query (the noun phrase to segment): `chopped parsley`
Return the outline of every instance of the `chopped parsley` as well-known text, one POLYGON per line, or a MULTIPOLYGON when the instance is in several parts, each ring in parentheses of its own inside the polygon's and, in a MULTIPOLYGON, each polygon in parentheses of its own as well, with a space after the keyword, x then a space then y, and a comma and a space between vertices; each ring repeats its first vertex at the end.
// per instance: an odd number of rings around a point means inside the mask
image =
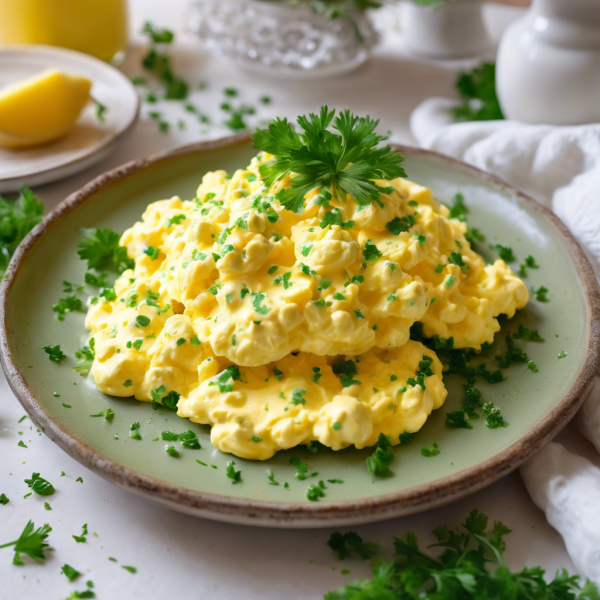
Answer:
POLYGON ((512 248, 498 244, 491 247, 496 249, 501 259, 506 262, 515 262, 515 257, 512 248))
POLYGON ((381 252, 378 249, 376 245, 370 243, 370 239, 365 243, 365 247, 363 251, 363 255, 364 259, 368 262, 372 262, 383 256, 381 252))
POLYGON ((263 302, 266 297, 266 294, 253 292, 251 294, 251 302, 253 307, 256 312, 263 315, 268 314, 269 310, 268 306, 264 305, 263 302))
POLYGON ((518 273, 520 277, 525 278, 527 277, 527 269, 539 269, 539 265, 535 261, 534 256, 528 255, 525 259, 523 263, 520 265, 518 273))
POLYGON ((66 358, 66 356, 61 350, 60 345, 56 345, 54 346, 42 346, 42 348, 48 355, 48 359, 54 362, 59 362, 66 358))
POLYGON ((292 395, 292 401, 291 399, 292 404, 296 405, 301 404, 306 404, 305 398, 304 397, 306 393, 306 390, 302 389, 295 389, 292 395))
POLYGON ((226 369, 216 376, 211 379, 209 386, 218 384, 220 393, 224 393, 233 391, 233 381, 240 379, 241 375, 237 365, 229 365, 226 369))
POLYGON ((464 196, 460 193, 458 193, 453 197, 452 204, 450 207, 449 217, 457 219, 463 222, 467 221, 466 220, 466 215, 468 211, 464 204, 464 196))
POLYGON ((537 290, 532 287, 531 290, 534 295, 535 296, 537 301, 542 302, 547 302, 550 300, 546 297, 549 291, 546 287, 542 286, 537 289, 537 290))
POLYGON ((372 456, 368 457, 366 460, 366 466, 367 470, 374 478, 379 477, 388 477, 392 475, 392 473, 389 467, 394 457, 394 455, 390 437, 382 433, 380 433, 375 451, 372 456))
POLYGON ((332 367, 333 373, 340 376, 340 381, 343 387, 348 387, 352 385, 360 385, 361 381, 354 379, 354 376, 358 374, 356 363, 350 359, 346 361, 339 361, 333 364, 332 367))
POLYGON ((64 321, 66 314, 73 312, 80 311, 83 309, 83 305, 82 300, 73 295, 68 297, 59 299, 58 303, 54 304, 52 308, 53 312, 55 312, 56 316, 59 321, 64 321))
POLYGON ((421 448, 421 455, 425 457, 433 457, 439 455, 440 453, 437 443, 434 443, 429 446, 424 446, 426 447, 421 448))
POLYGON ((494 429, 502 427, 507 427, 508 423, 505 422, 503 417, 500 411, 493 403, 488 402, 483 405, 483 415, 486 422, 486 426, 491 429, 494 429))
POLYGON ((81 576, 81 573, 66 563, 61 569, 61 572, 66 576, 68 580, 72 582, 80 576, 81 576))
POLYGON ((142 438, 139 431, 140 427, 140 422, 134 422, 130 427, 129 438, 136 440, 142 440, 142 438))
POLYGON ((334 532, 330 537, 327 544, 336 555, 339 560, 344 560, 355 553, 363 560, 367 560, 375 556, 379 550, 379 546, 371 542, 364 542, 363 538, 353 531, 343 534, 340 532, 334 532))
POLYGON ((294 456, 289 459, 289 463, 293 465, 296 469, 295 477, 299 480, 305 480, 308 476, 308 464, 303 462, 297 457, 294 456))
POLYGON ((149 246, 143 251, 146 255, 150 257, 151 260, 155 260, 158 258, 159 254, 159 249, 153 246, 149 246))
POLYGON ((24 480, 28 487, 33 490, 36 494, 43 496, 49 496, 55 494, 55 489, 51 483, 41 477, 39 473, 33 472, 31 479, 26 479, 24 480))
POLYGON ((236 484, 241 482, 241 471, 235 471, 235 461, 228 461, 226 468, 226 476, 232 480, 232 484, 236 484))
POLYGON ((568 352, 564 350, 563 350, 558 353, 558 359, 560 359, 565 358, 568 354, 568 352))
POLYGON ((318 499, 325 496, 323 489, 320 485, 311 484, 307 490, 307 496, 308 500, 314 502, 320 500, 318 499))

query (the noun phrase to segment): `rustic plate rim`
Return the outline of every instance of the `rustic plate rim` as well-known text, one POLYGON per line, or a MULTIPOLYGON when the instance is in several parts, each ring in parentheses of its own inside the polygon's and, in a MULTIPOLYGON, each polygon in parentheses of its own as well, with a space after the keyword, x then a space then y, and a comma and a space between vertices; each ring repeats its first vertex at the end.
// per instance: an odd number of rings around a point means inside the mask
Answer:
POLYGON ((504 450, 477 465, 427 484, 366 499, 312 503, 294 503, 244 499, 188 489, 141 473, 105 456, 59 425, 37 400, 27 383, 24 373, 12 356, 10 344, 13 334, 8 318, 8 305, 15 280, 26 257, 50 227, 104 186, 118 182, 131 174, 176 156, 247 144, 250 138, 248 133, 215 140, 194 143, 134 160, 100 175, 66 198, 31 231, 17 249, 10 263, 0 289, 0 359, 9 385, 34 423, 67 453, 98 474, 136 494, 158 501, 180 511, 215 520, 262 526, 294 528, 315 527, 363 523, 388 519, 444 505, 491 484, 518 467, 553 438, 575 414, 591 388, 600 358, 600 289, 592 266, 583 249, 559 218, 546 207, 499 178, 460 161, 436 152, 402 145, 391 145, 410 156, 430 156, 459 170, 476 176, 514 196, 548 220, 562 239, 577 268, 587 301, 589 341, 586 357, 574 383, 557 405, 533 428, 504 450))

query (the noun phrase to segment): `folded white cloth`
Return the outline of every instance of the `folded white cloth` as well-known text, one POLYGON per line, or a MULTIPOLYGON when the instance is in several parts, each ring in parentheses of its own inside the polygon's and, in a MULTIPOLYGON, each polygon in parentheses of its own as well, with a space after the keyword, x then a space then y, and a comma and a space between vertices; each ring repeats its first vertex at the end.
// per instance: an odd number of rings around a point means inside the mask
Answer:
MULTIPOLYGON (((453 124, 448 109, 455 103, 450 99, 432 98, 419 105, 411 116, 412 133, 422 147, 452 156, 498 176, 526 192, 555 212, 584 247, 596 271, 600 277, 600 124, 571 127, 529 125, 508 121, 473 122, 453 124)), ((569 451, 561 444, 551 443, 526 464, 520 471, 532 499, 546 514, 548 521, 563 537, 570 556, 582 575, 600 584, 600 470, 585 458, 569 451)), ((575 420, 576 427, 600 450, 600 385, 598 379, 575 420)))

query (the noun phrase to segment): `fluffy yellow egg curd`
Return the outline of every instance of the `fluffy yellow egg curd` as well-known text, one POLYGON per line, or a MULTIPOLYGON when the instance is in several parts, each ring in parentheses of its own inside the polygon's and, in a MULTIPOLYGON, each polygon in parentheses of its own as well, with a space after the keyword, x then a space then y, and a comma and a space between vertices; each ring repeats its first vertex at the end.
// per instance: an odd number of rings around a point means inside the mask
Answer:
POLYGON ((421 321, 425 335, 454 339, 454 348, 481 348, 482 343, 493 343, 500 313, 511 317, 528 302, 527 288, 501 259, 488 266, 465 239, 467 224, 449 217, 449 210, 435 200, 429 189, 403 179, 376 182, 385 190, 379 201, 362 208, 351 196, 319 186, 305 196, 305 208, 298 214, 284 208, 275 195, 290 186, 289 175, 267 188, 258 169, 273 157, 262 152, 245 168, 230 176, 222 170, 206 174, 193 201, 176 198, 151 203, 139 221, 124 233, 120 241, 136 264, 117 279, 114 290, 92 302, 85 322, 94 337, 95 357, 91 372, 100 390, 111 395, 160 402, 167 397, 178 399, 178 415, 211 426, 211 440, 218 449, 249 459, 267 460, 278 451, 316 440, 334 449, 373 446, 382 432, 396 444, 403 432, 415 433, 445 400, 447 393, 442 381, 442 366, 434 352, 409 338, 411 325, 421 321))

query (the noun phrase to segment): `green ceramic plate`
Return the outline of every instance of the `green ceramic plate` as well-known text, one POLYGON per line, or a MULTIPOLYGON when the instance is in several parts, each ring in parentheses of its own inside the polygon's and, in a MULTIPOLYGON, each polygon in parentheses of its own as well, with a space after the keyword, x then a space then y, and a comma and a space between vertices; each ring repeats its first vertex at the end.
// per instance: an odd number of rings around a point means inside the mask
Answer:
MULTIPOLYGON (((560 222, 548 210, 493 177, 440 155, 404 147, 409 178, 431 187, 437 199, 447 202, 459 191, 465 195, 470 226, 479 228, 488 238, 478 248, 488 260, 496 256, 489 244, 511 245, 519 262, 531 253, 541 268, 529 271, 527 285, 549 288, 547 304, 532 299, 528 307, 503 326, 503 331, 514 331, 522 323, 541 332, 545 343, 523 342, 523 347, 540 370, 534 374, 521 363, 505 370, 506 380, 496 385, 477 384, 486 400, 496 403, 510 426, 491 431, 480 418, 472 430, 448 429, 444 416, 462 401, 461 381, 445 377, 449 392, 447 404, 433 415, 411 444, 396 448, 392 477, 373 481, 364 467, 369 451, 349 450, 311 454, 301 450, 282 452, 266 463, 234 459, 243 481, 235 485, 225 475, 225 465, 233 458, 212 448, 208 427, 191 424, 166 410, 152 411, 151 404, 105 396, 73 370, 73 354, 85 339, 84 313, 68 315, 63 323, 56 320, 50 306, 62 295, 62 281, 83 282, 85 267, 74 252, 82 227, 109 227, 121 232, 137 220, 148 203, 176 194, 191 199, 205 171, 221 168, 231 171, 246 164, 254 152, 246 136, 187 147, 133 163, 102 176, 62 203, 28 236, 13 259, 2 292, 0 309, 2 362, 10 384, 31 418, 50 438, 85 465, 131 491, 196 515, 233 522, 288 527, 336 525, 380 520, 445 504, 491 483, 514 469, 552 438, 574 414, 589 389, 598 362, 600 301, 596 278, 582 250, 560 222), (179 459, 166 455, 164 441, 154 441, 164 429, 192 429, 199 434, 202 450, 182 450, 179 459), (288 459, 296 455, 319 475, 299 482, 288 459), (50 361, 40 346, 59 343, 69 358, 58 365, 50 361), (325 480, 325 496, 318 502, 307 501, 307 486, 325 480), (142 442, 128 438, 130 424, 140 421, 142 442), (112 422, 90 416, 111 407, 116 414, 112 422), (420 449, 436 442, 441 453, 425 458, 420 449), (266 475, 270 469, 279 485, 271 485, 266 475), (333 478, 345 483, 326 483, 333 478)), ((493 350, 481 359, 495 364, 493 350)))

